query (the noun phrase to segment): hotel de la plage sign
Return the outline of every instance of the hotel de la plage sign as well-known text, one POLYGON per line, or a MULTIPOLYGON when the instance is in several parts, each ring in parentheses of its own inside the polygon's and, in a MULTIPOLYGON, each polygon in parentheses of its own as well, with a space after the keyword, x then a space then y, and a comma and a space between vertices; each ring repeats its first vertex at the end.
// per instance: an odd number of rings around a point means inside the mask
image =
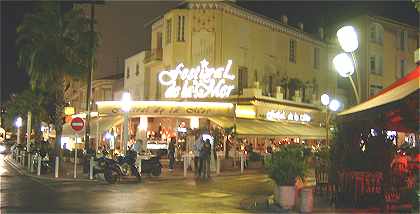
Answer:
POLYGON ((267 120, 276 121, 281 121, 285 120, 299 122, 310 122, 311 120, 311 119, 310 115, 306 113, 300 114, 299 114, 295 112, 289 112, 283 111, 271 110, 266 113, 266 118, 267 120))
POLYGON ((228 60, 226 66, 217 68, 209 67, 209 62, 204 59, 196 67, 190 68, 186 68, 183 63, 178 64, 175 69, 167 71, 161 71, 158 76, 160 84, 167 86, 164 96, 167 98, 223 98, 228 97, 234 88, 234 85, 230 83, 235 79, 235 76, 230 73, 230 71, 232 64, 232 60, 228 60))

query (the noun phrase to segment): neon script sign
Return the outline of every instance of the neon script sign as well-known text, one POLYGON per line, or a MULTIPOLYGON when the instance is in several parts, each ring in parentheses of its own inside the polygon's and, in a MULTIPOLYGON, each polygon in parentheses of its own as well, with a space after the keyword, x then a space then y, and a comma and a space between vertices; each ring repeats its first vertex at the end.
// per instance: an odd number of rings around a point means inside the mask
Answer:
POLYGON ((158 77, 161 84, 165 86, 168 86, 164 95, 167 98, 205 98, 209 97, 222 98, 228 97, 234 88, 234 85, 227 82, 235 79, 234 75, 230 74, 230 70, 232 65, 232 60, 228 60, 227 65, 224 67, 213 68, 208 66, 209 62, 203 59, 198 66, 191 68, 185 68, 183 63, 178 64, 174 70, 160 72, 158 77), (178 78, 182 81, 180 85, 177 85, 178 78))
POLYGON ((266 116, 267 120, 278 121, 285 120, 294 121, 299 122, 297 121, 306 122, 310 122, 311 118, 307 113, 301 114, 293 113, 291 112, 287 113, 284 111, 277 111, 273 110, 268 112, 267 112, 266 116))

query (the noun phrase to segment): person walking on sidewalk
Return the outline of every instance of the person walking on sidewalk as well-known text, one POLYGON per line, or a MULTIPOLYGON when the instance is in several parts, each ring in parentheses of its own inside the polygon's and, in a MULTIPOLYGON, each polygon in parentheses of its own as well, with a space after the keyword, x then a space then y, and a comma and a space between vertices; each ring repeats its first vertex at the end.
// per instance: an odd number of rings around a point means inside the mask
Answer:
POLYGON ((200 160, 199 162, 200 156, 200 152, 203 146, 203 142, 199 136, 193 146, 194 162, 195 175, 198 177, 201 177, 202 171, 202 165, 200 160))
POLYGON ((168 150, 169 166, 169 171, 173 171, 174 167, 175 157, 175 138, 171 138, 171 140, 168 146, 168 150))
POLYGON ((211 147, 210 140, 208 139, 206 139, 203 146, 202 151, 202 155, 203 173, 203 179, 207 179, 206 180, 210 178, 210 163, 211 147))

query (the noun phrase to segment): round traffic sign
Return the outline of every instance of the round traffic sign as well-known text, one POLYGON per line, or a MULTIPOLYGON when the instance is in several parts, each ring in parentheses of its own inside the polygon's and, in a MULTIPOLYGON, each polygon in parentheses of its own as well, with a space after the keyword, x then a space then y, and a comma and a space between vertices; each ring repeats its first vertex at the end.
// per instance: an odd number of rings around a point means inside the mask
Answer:
POLYGON ((71 126, 74 131, 81 131, 83 129, 84 125, 84 121, 83 119, 79 117, 76 117, 72 119, 70 124, 71 126))

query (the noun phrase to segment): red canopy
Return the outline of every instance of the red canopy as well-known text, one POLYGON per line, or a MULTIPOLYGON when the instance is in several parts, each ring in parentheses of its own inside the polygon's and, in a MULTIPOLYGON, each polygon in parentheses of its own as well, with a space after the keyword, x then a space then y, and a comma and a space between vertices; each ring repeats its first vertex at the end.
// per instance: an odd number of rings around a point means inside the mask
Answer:
POLYGON ((372 120, 372 118, 380 118, 383 122, 383 124, 377 124, 383 126, 388 129, 406 132, 417 131, 419 130, 419 125, 420 121, 419 116, 419 104, 420 82, 420 68, 418 65, 415 69, 405 76, 381 91, 375 96, 372 97, 368 100, 360 104, 350 108, 338 114, 340 116, 347 119, 368 120, 377 122, 376 120, 372 120))

